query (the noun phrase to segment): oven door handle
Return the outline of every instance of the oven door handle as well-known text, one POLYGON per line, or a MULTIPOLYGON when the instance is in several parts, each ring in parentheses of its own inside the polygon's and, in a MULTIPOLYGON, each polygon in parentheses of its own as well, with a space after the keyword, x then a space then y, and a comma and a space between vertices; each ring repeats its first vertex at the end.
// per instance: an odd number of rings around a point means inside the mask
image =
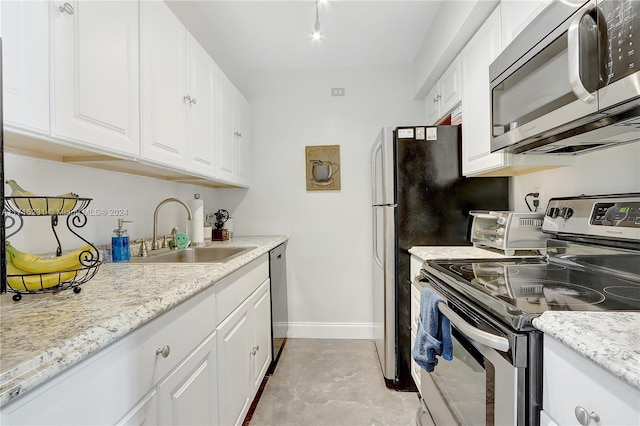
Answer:
POLYGON ((508 339, 478 329, 470 325, 443 302, 438 303, 438 308, 443 315, 447 317, 454 326, 464 335, 471 340, 502 352, 508 352, 510 345, 508 339))

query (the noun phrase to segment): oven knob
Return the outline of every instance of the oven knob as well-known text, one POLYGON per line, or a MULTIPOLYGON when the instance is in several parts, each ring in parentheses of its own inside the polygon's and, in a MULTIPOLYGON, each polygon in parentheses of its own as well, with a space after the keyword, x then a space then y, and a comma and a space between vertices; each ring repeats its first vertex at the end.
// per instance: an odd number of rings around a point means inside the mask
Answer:
POLYGON ((548 216, 552 218, 556 218, 559 214, 559 209, 555 207, 550 207, 547 212, 547 216, 548 216))
POLYGON ((505 225, 507 221, 507 218, 503 216, 501 216, 497 219, 497 223, 500 225, 505 225))
POLYGON ((504 236, 505 229, 502 227, 501 227, 496 230, 496 232, 497 234, 502 236, 503 234, 504 236))
POLYGON ((568 207, 565 207, 561 209, 560 213, 561 217, 565 219, 566 220, 573 216, 574 211, 572 208, 568 207))
POLYGON ((496 244, 500 246, 502 246, 503 243, 503 239, 501 238, 497 238, 495 241, 496 244))

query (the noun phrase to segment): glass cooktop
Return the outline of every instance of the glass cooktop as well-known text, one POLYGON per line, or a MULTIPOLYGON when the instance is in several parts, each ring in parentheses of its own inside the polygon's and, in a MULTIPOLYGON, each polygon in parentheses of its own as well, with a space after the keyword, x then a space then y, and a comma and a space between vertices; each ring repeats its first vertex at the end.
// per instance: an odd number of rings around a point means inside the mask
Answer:
MULTIPOLYGON (((429 261, 425 269, 437 277, 444 286, 440 290, 446 292, 451 289, 518 329, 529 325, 532 318, 545 311, 601 311, 640 310, 640 274, 634 274, 635 270, 640 268, 640 255, 628 255, 625 260, 621 257, 611 258, 618 264, 625 264, 621 274, 616 274, 601 267, 589 267, 575 258, 550 261, 545 258, 516 258, 500 260, 493 259, 463 260, 443 260, 429 261)), ((597 257, 602 264, 602 256, 597 257)))

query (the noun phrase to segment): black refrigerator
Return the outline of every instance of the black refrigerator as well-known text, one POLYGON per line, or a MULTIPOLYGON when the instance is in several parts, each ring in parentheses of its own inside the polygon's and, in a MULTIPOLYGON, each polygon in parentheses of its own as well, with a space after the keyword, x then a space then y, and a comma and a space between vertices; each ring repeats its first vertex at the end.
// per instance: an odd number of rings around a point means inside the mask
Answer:
POLYGON ((384 126, 379 133, 371 150, 372 180, 373 251, 372 295, 373 299, 373 334, 386 385, 397 390, 416 391, 410 372, 411 332, 410 312, 411 308, 410 256, 409 249, 414 246, 470 246, 471 210, 509 210, 509 179, 505 177, 466 178, 461 175, 461 137, 460 126, 412 126, 393 129, 384 126))
POLYGON ((2 41, 0 38, 0 195, 1 199, 0 208, 0 218, 2 222, 0 225, 0 294, 6 292, 7 281, 6 276, 6 263, 5 238, 5 220, 4 197, 4 155, 3 124, 2 89, 3 85, 2 76, 2 41))

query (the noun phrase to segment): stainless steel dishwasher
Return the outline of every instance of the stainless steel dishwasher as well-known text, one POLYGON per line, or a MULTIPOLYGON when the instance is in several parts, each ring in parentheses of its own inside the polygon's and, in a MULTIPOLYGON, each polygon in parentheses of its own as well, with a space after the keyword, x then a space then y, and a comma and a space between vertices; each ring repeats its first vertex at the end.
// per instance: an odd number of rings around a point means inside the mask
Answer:
POLYGON ((269 375, 273 374, 281 353, 286 342, 288 327, 287 289, 286 274, 286 242, 269 251, 270 263, 270 275, 271 297, 272 319, 272 361, 268 371, 269 375))

